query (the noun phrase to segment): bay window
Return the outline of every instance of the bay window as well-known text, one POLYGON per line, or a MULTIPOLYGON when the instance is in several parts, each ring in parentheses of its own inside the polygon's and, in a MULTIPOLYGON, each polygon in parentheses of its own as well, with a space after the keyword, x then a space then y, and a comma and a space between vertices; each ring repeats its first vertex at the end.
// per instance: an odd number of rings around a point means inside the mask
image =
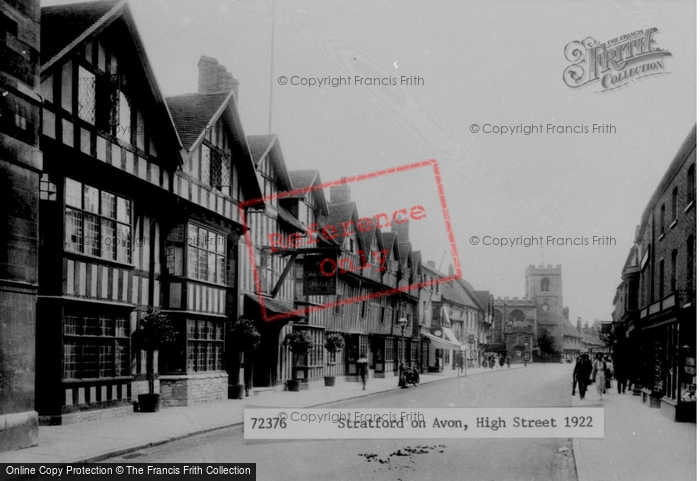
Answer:
POLYGON ((226 239, 224 236, 202 227, 190 223, 188 233, 188 276, 193 279, 220 284, 225 284, 226 278, 226 257, 225 253, 226 239))
POLYGON ((65 192, 66 206, 65 210, 66 214, 65 246, 66 250, 90 255, 124 263, 131 263, 131 231, 132 201, 116 195, 67 178, 65 192))

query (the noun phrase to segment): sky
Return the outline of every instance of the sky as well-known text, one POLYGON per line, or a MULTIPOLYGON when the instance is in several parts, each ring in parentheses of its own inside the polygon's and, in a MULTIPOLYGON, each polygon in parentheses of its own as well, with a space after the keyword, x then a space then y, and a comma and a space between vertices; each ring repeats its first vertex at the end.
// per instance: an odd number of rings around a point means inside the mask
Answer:
MULTIPOLYGON (((488 290, 496 296, 523 297, 525 268, 530 264, 563 265, 564 306, 569 306, 571 321, 611 320, 613 297, 642 212, 679 147, 696 121, 696 3, 692 1, 406 1, 278 1, 273 1, 219 0, 131 0, 130 4, 155 74, 165 96, 197 91, 197 62, 201 54, 217 58, 240 82, 238 103, 247 135, 268 133, 270 118, 289 169, 319 169, 323 182, 432 159, 437 160, 458 258, 453 259, 435 177, 430 167, 351 184, 361 217, 419 205, 426 209, 426 218, 411 223, 411 246, 446 271, 457 259, 465 277, 477 290, 488 290), (599 84, 572 89, 563 82, 564 71, 570 64, 563 52, 568 43, 590 37, 604 43, 623 35, 656 27, 655 45, 672 54, 664 58, 664 72, 603 93, 599 84), (549 125, 581 129, 582 133, 495 134, 492 126, 549 125), (491 238, 537 238, 547 245, 547 237, 587 241, 588 245, 494 246, 491 238), (291 85, 304 79, 349 78, 350 85, 328 86, 291 85), (395 85, 354 85, 355 77, 394 79, 395 85), (592 245, 593 236, 610 236, 609 245, 592 245), (420 79, 412 85, 400 85, 401 76, 420 79), (609 133, 592 133, 593 124, 605 126, 609 133)), ((54 0, 41 5, 72 2, 54 0)))

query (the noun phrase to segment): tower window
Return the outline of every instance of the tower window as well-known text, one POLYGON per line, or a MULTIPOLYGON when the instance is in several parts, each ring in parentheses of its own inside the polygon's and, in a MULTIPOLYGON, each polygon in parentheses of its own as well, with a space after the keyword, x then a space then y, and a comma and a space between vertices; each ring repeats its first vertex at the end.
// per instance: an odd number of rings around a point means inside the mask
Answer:
POLYGON ((543 292, 549 292, 550 284, 550 282, 548 278, 543 278, 541 281, 540 290, 543 292))

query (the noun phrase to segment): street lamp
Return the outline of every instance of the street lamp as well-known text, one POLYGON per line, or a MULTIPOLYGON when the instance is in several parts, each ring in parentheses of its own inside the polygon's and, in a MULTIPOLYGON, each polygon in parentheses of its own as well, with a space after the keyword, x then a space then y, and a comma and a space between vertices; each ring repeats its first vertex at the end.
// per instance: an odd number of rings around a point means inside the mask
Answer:
POLYGON ((408 323, 408 319, 401 317, 398 322, 401 328, 401 342, 399 351, 401 359, 400 358, 399 373, 399 387, 406 388, 406 385, 404 373, 404 365, 405 351, 404 334, 404 330, 408 323))

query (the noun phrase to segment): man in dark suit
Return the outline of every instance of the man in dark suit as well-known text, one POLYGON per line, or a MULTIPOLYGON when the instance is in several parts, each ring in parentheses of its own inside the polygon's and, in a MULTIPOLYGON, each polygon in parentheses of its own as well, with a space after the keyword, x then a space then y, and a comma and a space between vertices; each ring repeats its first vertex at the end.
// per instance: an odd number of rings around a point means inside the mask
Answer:
POLYGON ((576 363, 573 374, 573 382, 578 384, 580 399, 583 400, 587 389, 592 369, 592 364, 587 354, 582 354, 579 358, 576 363))

